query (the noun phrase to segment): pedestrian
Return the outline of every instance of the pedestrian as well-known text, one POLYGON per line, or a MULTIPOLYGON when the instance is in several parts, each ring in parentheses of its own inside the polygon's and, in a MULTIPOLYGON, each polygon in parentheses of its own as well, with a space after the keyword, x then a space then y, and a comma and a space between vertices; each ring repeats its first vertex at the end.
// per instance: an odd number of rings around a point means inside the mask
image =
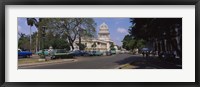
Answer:
POLYGON ((53 54, 53 48, 54 47, 50 46, 48 51, 50 56, 54 55, 53 54))
POLYGON ((146 57, 148 57, 148 50, 146 53, 146 57))
POLYGON ((145 54, 143 50, 142 53, 142 54, 144 58, 144 54, 145 54))

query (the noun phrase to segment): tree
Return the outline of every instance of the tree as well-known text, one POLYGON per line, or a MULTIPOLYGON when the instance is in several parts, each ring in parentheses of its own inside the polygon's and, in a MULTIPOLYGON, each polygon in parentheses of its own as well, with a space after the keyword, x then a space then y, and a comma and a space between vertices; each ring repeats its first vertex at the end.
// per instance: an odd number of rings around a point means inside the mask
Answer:
POLYGON ((88 36, 92 37, 95 32, 95 24, 93 19, 89 18, 53 18, 49 19, 49 24, 48 24, 49 26, 48 27, 52 29, 56 30, 55 33, 58 33, 62 35, 67 39, 73 51, 74 47, 73 44, 75 40, 79 37, 79 45, 82 45, 80 44, 81 42, 81 37, 84 36, 88 36))
POLYGON ((93 48, 93 51, 95 49, 97 45, 96 46, 96 42, 94 42, 91 47, 93 48))
POLYGON ((85 45, 81 43, 77 43, 78 47, 79 45, 79 50, 85 50, 86 46, 85 45))
MULTIPOLYGON (((41 45, 40 47, 41 43, 40 45, 41 41, 42 35, 41 37, 42 33, 41 31, 44 26, 48 28, 49 24, 49 18, 39 18, 38 21, 37 20, 35 25, 37 29, 38 34, 37 32, 36 46, 36 52, 39 48, 40 51, 40 49, 41 45)), ((50 29, 47 29, 47 31, 50 31, 50 29)), ((51 33, 53 33, 52 31, 51 33)))
POLYGON ((31 27, 36 24, 36 21, 38 21, 34 18, 27 18, 27 23, 30 27, 30 49, 29 50, 31 51, 32 42, 31 37, 32 32, 31 31, 31 27))
POLYGON ((79 45, 79 50, 82 50, 83 46, 85 49, 84 44, 81 44, 81 38, 84 38, 85 39, 89 37, 89 38, 94 36, 95 32, 95 30, 96 24, 92 18, 81 18, 78 20, 81 20, 81 23, 78 28, 78 32, 79 42, 78 47, 79 45))
POLYGON ((157 50, 159 54, 162 50, 162 52, 171 51, 176 51, 180 57, 181 59, 182 54, 181 52, 182 48, 182 44, 181 40, 182 34, 181 35, 182 29, 182 19, 180 18, 135 18, 131 18, 130 20, 132 24, 130 32, 131 32, 130 34, 137 38, 143 39, 149 42, 153 43, 153 47, 156 52, 157 50), (175 39, 177 38, 181 38, 179 40, 175 39))
MULTIPOLYGON (((39 21, 36 21, 35 25, 37 29, 38 34, 37 32, 36 42, 36 46, 35 50, 37 53, 38 49, 39 37, 39 31, 42 30, 38 28, 42 25, 41 24, 43 18, 39 18, 39 21)), ((40 50, 40 45, 39 48, 40 50)))
POLYGON ((30 45, 29 47, 30 44, 29 43, 29 36, 22 33, 19 34, 18 44, 18 48, 24 50, 30 49, 30 45))
POLYGON ((63 37, 63 35, 56 33, 54 31, 47 29, 47 31, 45 37, 45 41, 44 48, 46 48, 46 49, 50 47, 51 46, 56 49, 63 49, 70 50, 70 47, 68 46, 70 46, 67 40, 65 40, 67 39, 63 37))
POLYGON ((130 50, 139 49, 144 47, 146 43, 145 40, 141 39, 137 39, 132 36, 128 34, 128 35, 125 36, 122 42, 123 42, 123 43, 122 47, 126 49, 126 50, 130 50))
POLYGON ((110 50, 117 50, 114 48, 114 44, 113 43, 109 43, 112 44, 110 46, 110 50))

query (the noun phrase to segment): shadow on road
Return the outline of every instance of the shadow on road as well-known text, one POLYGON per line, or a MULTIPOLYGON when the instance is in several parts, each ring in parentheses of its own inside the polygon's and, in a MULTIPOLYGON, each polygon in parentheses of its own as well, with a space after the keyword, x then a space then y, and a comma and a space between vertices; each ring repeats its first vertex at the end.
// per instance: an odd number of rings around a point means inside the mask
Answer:
POLYGON ((182 69, 182 63, 179 62, 181 61, 175 62, 170 61, 172 62, 170 62, 166 60, 153 57, 149 57, 135 56, 130 56, 132 57, 128 57, 122 60, 118 61, 115 62, 118 63, 120 65, 126 64, 128 63, 131 67, 131 69, 182 69))

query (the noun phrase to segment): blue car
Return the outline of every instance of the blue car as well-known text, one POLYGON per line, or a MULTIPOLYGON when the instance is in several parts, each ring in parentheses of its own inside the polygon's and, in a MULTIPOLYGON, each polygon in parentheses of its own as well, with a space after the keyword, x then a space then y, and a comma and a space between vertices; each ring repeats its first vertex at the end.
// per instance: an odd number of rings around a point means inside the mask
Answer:
MULTIPOLYGON (((48 49, 44 49, 44 55, 47 56, 49 55, 48 49)), ((40 56, 43 54, 41 49, 40 51, 39 49, 39 51, 35 53, 40 56)))
POLYGON ((32 56, 32 52, 27 51, 23 51, 19 49, 18 50, 18 57, 26 58, 32 56))
POLYGON ((68 53, 74 56, 85 56, 89 55, 87 52, 78 50, 73 51, 70 52, 68 53))

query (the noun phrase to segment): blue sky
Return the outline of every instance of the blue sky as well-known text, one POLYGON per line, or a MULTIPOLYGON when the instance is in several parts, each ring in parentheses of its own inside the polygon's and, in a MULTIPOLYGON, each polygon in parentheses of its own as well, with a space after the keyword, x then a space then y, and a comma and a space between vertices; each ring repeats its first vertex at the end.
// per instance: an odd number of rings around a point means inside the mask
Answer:
MULTIPOLYGON (((99 28, 99 27, 104 21, 107 24, 109 29, 111 40, 115 42, 115 44, 120 46, 122 45, 121 41, 123 40, 124 36, 128 34, 128 30, 131 25, 130 20, 129 22, 129 18, 94 18, 94 20, 97 24, 96 29, 98 34, 99 28)), ((30 33, 30 28, 27 24, 26 18, 18 18, 18 32, 27 34, 28 36, 30 33)), ((32 27, 32 32, 36 32, 37 30, 35 26, 32 27)))

